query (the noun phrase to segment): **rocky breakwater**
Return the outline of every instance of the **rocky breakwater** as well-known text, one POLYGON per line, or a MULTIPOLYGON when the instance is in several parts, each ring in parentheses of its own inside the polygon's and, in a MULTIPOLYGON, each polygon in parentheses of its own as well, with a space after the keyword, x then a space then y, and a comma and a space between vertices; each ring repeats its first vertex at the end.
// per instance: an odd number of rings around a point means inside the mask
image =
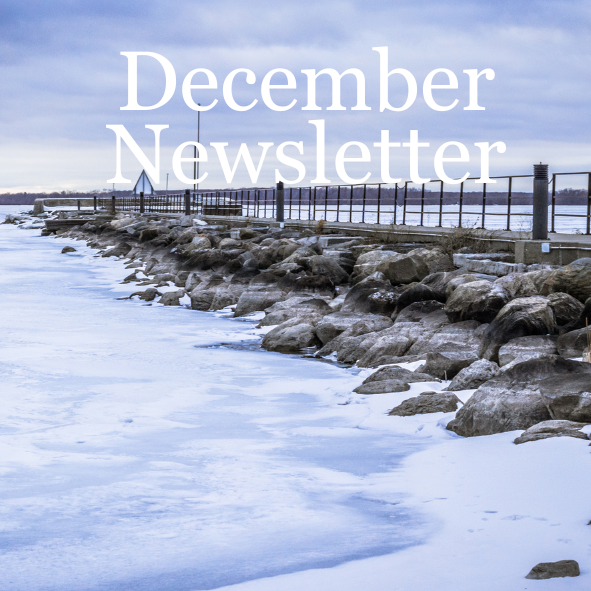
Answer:
POLYGON ((270 327, 261 344, 270 351, 311 354, 379 371, 354 392, 362 396, 405 391, 409 384, 426 380, 450 382, 439 393, 407 404, 393 414, 404 415, 425 412, 449 412, 460 403, 452 392, 477 389, 447 426, 461 436, 487 435, 507 431, 529 429, 542 422, 560 420, 585 425, 591 418, 591 365, 581 360, 587 345, 586 324, 591 312, 591 259, 581 259, 563 267, 514 265, 511 253, 471 254, 467 247, 452 257, 443 247, 414 244, 380 244, 364 238, 269 227, 236 227, 212 225, 193 216, 119 214, 110 220, 103 216, 61 232, 63 236, 84 240, 104 256, 124 257, 132 271, 124 280, 138 286, 131 296, 172 306, 184 303, 196 311, 231 309, 236 317, 265 312, 259 325, 270 327), (381 379, 383 367, 420 360, 423 364, 415 371, 381 379), (558 386, 567 379, 569 388, 558 386))

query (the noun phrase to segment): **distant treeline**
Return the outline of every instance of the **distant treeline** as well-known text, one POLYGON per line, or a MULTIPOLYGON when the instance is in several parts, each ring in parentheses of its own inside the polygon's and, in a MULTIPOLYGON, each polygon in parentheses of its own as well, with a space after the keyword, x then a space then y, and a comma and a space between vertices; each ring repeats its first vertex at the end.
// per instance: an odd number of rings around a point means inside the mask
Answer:
MULTIPOLYGON (((113 191, 98 191, 82 192, 69 191, 34 193, 23 192, 17 193, 8 193, 0 194, 0 205, 32 205, 36 199, 59 199, 63 198, 84 199, 92 198, 96 196, 103 199, 114 195, 117 197, 129 197, 132 192, 128 190, 124 191, 113 191)), ((167 191, 156 191, 157 194, 162 195, 167 191)))

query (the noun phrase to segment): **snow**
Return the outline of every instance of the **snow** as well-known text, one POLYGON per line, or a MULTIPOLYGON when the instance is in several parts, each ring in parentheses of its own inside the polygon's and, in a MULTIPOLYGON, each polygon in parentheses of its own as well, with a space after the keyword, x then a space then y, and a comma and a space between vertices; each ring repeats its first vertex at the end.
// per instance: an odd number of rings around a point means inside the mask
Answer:
MULTIPOLYGON (((0 225, 0 284, 2 292, 0 376, 0 590, 5 591, 203 590, 223 587, 238 591, 347 591, 588 589, 590 585, 591 453, 585 440, 557 438, 515 446, 512 442, 519 432, 465 439, 444 430, 453 413, 403 417, 386 416, 387 411, 412 395, 442 387, 442 383, 415 383, 408 392, 368 396, 351 393, 372 371, 261 351, 256 319, 232 320, 229 310, 211 314, 115 298, 135 292, 135 285, 118 283, 129 273, 121 260, 98 258, 80 242, 40 237, 38 231, 0 225), (579 578, 529 582, 524 577, 536 563, 565 559, 577 559, 583 572, 579 578), (61 254, 64 244, 72 244, 78 252, 61 254)), ((474 391, 456 393, 464 403, 474 391)))

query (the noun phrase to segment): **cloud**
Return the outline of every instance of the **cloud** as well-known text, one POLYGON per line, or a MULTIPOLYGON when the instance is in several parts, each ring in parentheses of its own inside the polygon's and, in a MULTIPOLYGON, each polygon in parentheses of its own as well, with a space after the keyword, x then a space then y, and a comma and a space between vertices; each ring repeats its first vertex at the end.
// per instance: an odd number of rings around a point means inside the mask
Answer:
MULTIPOLYGON (((326 119, 330 172, 335 151, 344 142, 354 140, 373 145, 382 129, 390 129, 393 141, 407 141, 410 129, 418 129, 421 137, 432 144, 422 164, 428 172, 434 151, 443 141, 462 141, 471 146, 478 141, 506 141, 507 153, 494 159, 495 173, 530 172, 525 163, 547 159, 553 167, 565 170, 582 166, 564 146, 580 146, 580 154, 590 153, 586 122, 591 82, 587 75, 590 52, 589 4, 582 2, 455 1, 295 2, 256 0, 246 3, 233 0, 210 2, 180 0, 175 3, 103 0, 92 3, 60 0, 27 2, 5 0, 0 7, 0 152, 12 161, 29 158, 31 166, 2 166, 0 187, 93 188, 114 173, 114 136, 105 124, 124 124, 147 151, 154 139, 144 124, 167 124, 171 127, 163 133, 163 171, 171 171, 170 156, 178 144, 195 138, 197 115, 183 103, 180 90, 181 79, 193 68, 204 67, 214 71, 220 89, 201 93, 202 100, 220 99, 219 105, 201 116, 203 142, 226 141, 236 150, 241 141, 255 147, 259 141, 305 141, 309 180, 313 175, 315 135, 309 119, 326 119), (156 111, 132 112, 119 110, 127 101, 127 63, 120 51, 152 51, 164 55, 176 66, 178 91, 167 105, 156 111), (366 75, 368 112, 349 110, 356 103, 353 80, 343 80, 343 102, 348 111, 328 111, 330 88, 328 80, 319 82, 319 111, 301 111, 306 102, 306 79, 301 69, 360 68, 366 75), (419 96, 414 106, 404 113, 378 112, 378 56, 373 46, 389 46, 391 66, 409 69, 419 82, 419 96), (273 113, 262 104, 259 84, 266 72, 281 66, 295 73, 299 88, 289 97, 299 100, 295 108, 285 113, 273 113), (427 108, 420 94, 423 78, 434 68, 449 68, 459 76, 459 91, 439 91, 443 103, 446 94, 457 96, 461 105, 444 114, 427 108), (260 100, 255 109, 242 113, 233 112, 222 101, 221 84, 230 70, 243 67, 254 70, 258 82, 251 87, 237 77, 236 93, 241 101, 260 100), (481 102, 487 111, 463 111, 468 99, 466 68, 494 68, 496 80, 481 83, 481 102)), ((140 91, 143 102, 158 101, 164 84, 160 67, 146 59, 140 66, 140 91)), ((211 186, 225 184, 211 149, 211 186)), ((404 84, 391 81, 392 102, 404 102, 404 84)), ((392 163, 407 178, 408 158, 401 153, 392 163)), ((133 179, 139 164, 126 155, 124 174, 133 179)), ((372 147, 372 175, 379 174, 378 152, 372 147)), ((268 185, 274 181, 273 166, 266 166, 263 179, 268 185)), ((236 182, 249 182, 244 170, 236 182)))

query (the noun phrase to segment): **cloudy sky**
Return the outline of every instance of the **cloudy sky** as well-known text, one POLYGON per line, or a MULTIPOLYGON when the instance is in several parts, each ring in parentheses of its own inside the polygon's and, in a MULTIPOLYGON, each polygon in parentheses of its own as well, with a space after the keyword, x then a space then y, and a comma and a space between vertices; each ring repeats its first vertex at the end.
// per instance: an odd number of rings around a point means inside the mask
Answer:
MULTIPOLYGON (((115 135, 105 125, 124 125, 153 162, 155 136, 144 125, 170 125, 161 135, 161 189, 169 172, 171 189, 184 187, 173 175, 171 159, 176 146, 196 138, 197 113, 186 106, 181 93, 182 78, 192 69, 207 68, 217 76, 218 90, 193 91, 194 101, 207 104, 217 97, 218 105, 201 115, 201 140, 208 150, 209 162, 200 168, 210 174, 202 187, 247 186, 252 184, 242 164, 232 182, 227 184, 211 142, 227 142, 231 162, 241 142, 248 143, 256 162, 261 152, 257 142, 304 141, 305 186, 315 175, 315 129, 308 120, 325 119, 327 177, 338 183, 333 161, 340 145, 350 141, 363 142, 371 148, 371 162, 350 166, 351 174, 370 172, 372 181, 380 178, 379 150, 373 147, 383 129, 389 130, 391 141, 408 142, 410 130, 418 130, 420 141, 429 142, 429 148, 421 149, 420 171, 425 176, 433 176, 433 157, 438 146, 447 141, 462 141, 469 149, 470 163, 449 167, 450 174, 479 173, 480 161, 475 142, 506 142, 507 152, 491 156, 491 174, 528 174, 534 162, 547 161, 554 171, 591 170, 591 144, 588 109, 591 86, 590 3, 581 1, 498 0, 494 2, 461 0, 451 2, 411 0, 345 1, 218 0, 214 2, 135 0, 0 0, 0 192, 107 188, 107 180, 115 175, 115 135), (177 90, 168 104, 152 111, 121 111, 127 102, 127 59, 119 53, 132 51, 157 52, 172 62, 177 76, 177 90), (331 103, 329 79, 318 83, 318 111, 301 110, 306 103, 306 78, 301 69, 358 68, 365 74, 368 111, 350 110, 356 104, 354 77, 344 77, 342 91, 343 112, 325 110, 331 103), (371 47, 389 47, 390 68, 404 68, 412 72, 420 88, 416 102, 404 112, 379 111, 379 56, 371 47), (278 104, 297 100, 295 107, 285 112, 272 112, 261 100, 260 84, 267 71, 283 67, 294 73, 298 88, 276 92, 278 104), (458 76, 459 89, 434 91, 442 105, 458 98, 458 105, 450 111, 436 112, 425 103, 421 90, 426 75, 437 67, 450 69, 458 76), (245 112, 235 112, 224 103, 221 86, 228 72, 245 67, 256 73, 256 84, 246 85, 244 75, 236 77, 235 99, 245 105, 258 98, 258 105, 245 112), (479 101, 486 111, 468 111, 468 79, 462 70, 492 68, 497 75, 493 81, 480 80, 479 101)), ((150 58, 139 58, 139 103, 152 105, 161 98, 164 87, 163 69, 150 58)), ((392 150, 391 167, 393 176, 409 178, 408 149, 392 150)), ((266 187, 275 182, 275 148, 270 150, 257 184, 266 187)), ((123 176, 135 180, 142 168, 124 145, 123 176)), ((401 76, 389 83, 391 104, 404 104, 406 92, 401 76)), ((283 166, 283 174, 293 177, 293 170, 283 166)))

